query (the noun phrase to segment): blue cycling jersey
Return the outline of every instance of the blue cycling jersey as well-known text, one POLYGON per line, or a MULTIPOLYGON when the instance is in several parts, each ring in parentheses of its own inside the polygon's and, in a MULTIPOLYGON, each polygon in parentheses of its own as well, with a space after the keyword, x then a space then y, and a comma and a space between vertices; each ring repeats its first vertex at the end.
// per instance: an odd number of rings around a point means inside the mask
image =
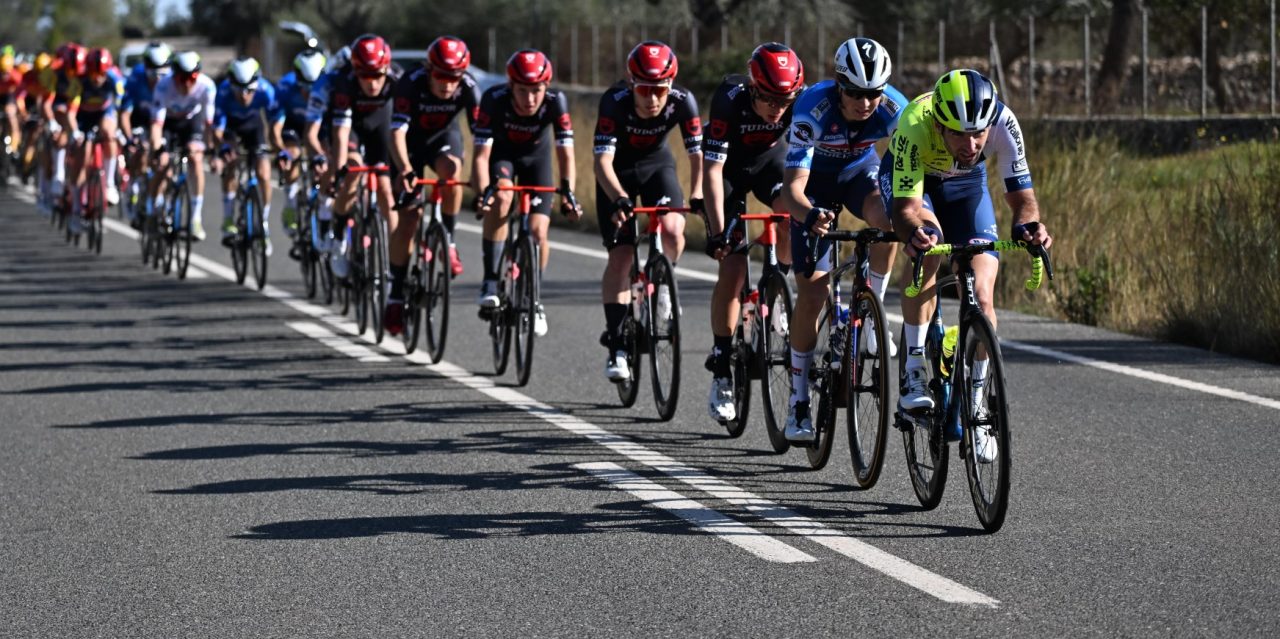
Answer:
POLYGON ((793 118, 788 137, 789 146, 785 167, 806 169, 815 172, 838 174, 864 160, 875 153, 874 144, 879 139, 889 137, 896 127, 899 114, 908 102, 904 95, 891 85, 887 86, 879 105, 867 121, 861 122, 847 122, 840 112, 840 92, 834 81, 826 80, 807 89, 799 98, 793 108, 793 118))
POLYGON ((311 123, 324 122, 328 109, 328 97, 334 82, 347 70, 346 66, 324 72, 313 84, 306 112, 306 122, 311 123))
POLYGON ((225 129, 229 120, 239 123, 245 123, 260 112, 266 114, 268 122, 272 123, 284 121, 284 113, 276 99, 276 93, 272 84, 264 78, 260 78, 255 92, 248 105, 242 104, 238 98, 239 89, 233 86, 229 80, 225 80, 219 85, 215 105, 215 128, 220 131, 225 129))
POLYGON ((131 111, 144 114, 149 114, 153 111, 154 95, 154 90, 148 81, 145 65, 139 63, 133 67, 125 83, 125 94, 121 103, 121 111, 131 111))
POLYGON ((276 85, 276 99, 287 119, 299 121, 306 120, 309 96, 304 96, 303 91, 309 86, 299 81, 296 71, 291 71, 283 76, 276 85))

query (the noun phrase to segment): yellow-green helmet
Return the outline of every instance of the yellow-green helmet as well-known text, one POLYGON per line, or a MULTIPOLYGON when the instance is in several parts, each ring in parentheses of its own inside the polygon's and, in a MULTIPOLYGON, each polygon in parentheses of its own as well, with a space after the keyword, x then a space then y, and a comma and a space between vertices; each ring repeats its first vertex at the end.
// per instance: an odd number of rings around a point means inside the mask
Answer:
POLYGON ((949 129, 962 132, 978 132, 986 129, 994 122, 999 112, 997 92, 993 83, 977 71, 970 69, 957 69, 949 72, 939 78, 935 85, 932 95, 932 111, 937 122, 949 129))

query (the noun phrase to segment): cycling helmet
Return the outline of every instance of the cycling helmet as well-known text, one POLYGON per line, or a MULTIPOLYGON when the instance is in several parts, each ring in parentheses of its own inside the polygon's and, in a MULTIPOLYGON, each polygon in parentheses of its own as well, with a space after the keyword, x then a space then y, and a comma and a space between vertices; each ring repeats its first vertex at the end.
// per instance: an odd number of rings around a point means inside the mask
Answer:
POLYGON ((251 57, 239 57, 231 62, 228 67, 227 77, 232 85, 241 88, 256 87, 257 83, 261 76, 261 67, 257 60, 251 57))
POLYGON ((68 43, 64 45, 62 59, 63 67, 67 72, 78 76, 84 74, 87 60, 87 53, 84 47, 76 43, 68 43))
POLYGON ((331 71, 343 68, 349 64, 351 59, 351 46, 344 46, 335 53, 333 58, 328 63, 327 70, 331 71))
POLYGON ((200 55, 193 51, 184 51, 175 54, 172 59, 172 65, 175 74, 185 79, 193 78, 202 70, 202 63, 200 55))
POLYGON ((52 61, 52 57, 47 53, 42 51, 35 56, 32 67, 38 71, 43 71, 51 65, 52 61))
POLYGON ((169 66, 172 55, 172 50, 164 43, 153 41, 148 44, 144 50, 143 59, 145 68, 154 70, 169 66))
POLYGON ((293 63, 299 81, 308 84, 316 81, 325 69, 326 59, 322 52, 314 48, 309 48, 302 51, 295 56, 293 63))
POLYGON ((537 84, 551 81, 553 75, 553 70, 551 62, 546 55, 536 49, 521 49, 512 55, 507 64, 507 76, 511 82, 526 84, 537 84))
POLYGON ((86 69, 88 74, 93 75, 104 75, 115 65, 111 54, 109 50, 105 48, 96 48, 91 50, 87 54, 86 69))
POLYGON ((636 46, 629 54, 627 62, 628 72, 633 82, 655 83, 673 80, 677 76, 678 66, 677 59, 673 50, 662 42, 654 41, 645 41, 636 46))
POLYGON ((471 56, 466 44, 461 39, 451 36, 440 36, 430 44, 427 54, 427 62, 433 72, 449 76, 460 78, 469 67, 471 56))
POLYGON ((758 46, 754 51, 749 61, 749 71, 753 89, 764 94, 781 97, 791 98, 798 94, 804 84, 803 64, 793 50, 775 41, 758 46))
POLYGON ((842 43, 835 54, 834 65, 838 85, 843 89, 881 90, 887 85, 892 69, 890 57, 886 49, 876 41, 868 38, 852 38, 842 43))
POLYGON ((0 51, 0 73, 9 73, 15 68, 16 60, 15 56, 11 53, 7 51, 0 51))
POLYGON ((385 74, 390 67, 391 57, 391 49, 384 39, 375 35, 367 34, 360 37, 351 45, 351 60, 356 74, 385 74))
POLYGON ((960 69, 951 71, 939 78, 934 87, 931 104, 935 120, 948 129, 963 132, 979 132, 991 126, 995 120, 999 110, 997 106, 998 100, 996 88, 990 80, 975 70, 969 69, 960 69))

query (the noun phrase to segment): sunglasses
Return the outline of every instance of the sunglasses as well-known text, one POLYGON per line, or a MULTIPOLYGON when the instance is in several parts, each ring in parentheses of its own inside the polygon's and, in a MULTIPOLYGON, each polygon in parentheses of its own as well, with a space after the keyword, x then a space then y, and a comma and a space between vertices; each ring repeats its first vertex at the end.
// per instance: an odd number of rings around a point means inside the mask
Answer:
POLYGON ((386 77, 386 72, 374 72, 365 72, 357 73, 357 75, 360 79, 373 80, 382 78, 386 77))
POLYGON ((238 92, 242 95, 247 95, 255 93, 257 91, 257 87, 254 85, 247 86, 241 86, 237 87, 238 92))
POLYGON ((883 94, 883 89, 873 90, 866 90, 855 87, 847 87, 843 86, 839 88, 843 95, 855 99, 863 99, 869 101, 873 101, 880 98, 883 94))
POLYGON ((431 77, 440 82, 449 83, 461 81, 462 74, 458 74, 456 75, 444 72, 436 71, 431 71, 431 77))
POLYGON ((645 98, 663 98, 667 96, 671 89, 670 85, 664 84, 634 84, 633 89, 634 93, 639 96, 645 98))
POLYGON ((752 93, 753 99, 775 109, 785 109, 790 107, 796 100, 796 96, 786 98, 773 96, 760 92, 753 88, 752 93))

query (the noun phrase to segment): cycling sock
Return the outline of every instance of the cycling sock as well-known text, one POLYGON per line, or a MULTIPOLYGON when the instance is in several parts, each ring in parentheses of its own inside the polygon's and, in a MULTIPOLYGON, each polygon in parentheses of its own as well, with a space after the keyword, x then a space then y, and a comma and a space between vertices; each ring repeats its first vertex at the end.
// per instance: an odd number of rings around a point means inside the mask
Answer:
POLYGON ((324 197, 319 205, 318 218, 322 221, 327 221, 333 219, 333 208, 334 200, 330 197, 324 197))
POLYGON ((868 268, 868 278, 870 287, 878 299, 883 302, 887 289, 888 285, 887 275, 876 272, 868 268))
POLYGON ((907 350, 907 368, 924 368, 924 348, 926 336, 926 326, 914 325, 907 323, 903 323, 905 343, 903 345, 907 350))
POLYGON ((455 232, 457 220, 457 215, 456 214, 442 214, 442 224, 449 233, 451 242, 455 232))
POLYGON ((105 162, 106 178, 107 186, 110 188, 116 188, 116 172, 117 158, 114 156, 109 156, 105 162))
POLYGON ((228 192, 223 194, 223 214, 224 222, 233 218, 234 212, 234 206, 235 192, 228 192))
POLYGON ((66 149, 62 148, 56 150, 54 154, 54 163, 53 180, 57 182, 65 182, 65 163, 66 149))
POLYGON ((201 224, 204 199, 204 195, 197 195, 192 198, 192 217, 193 223, 198 225, 201 224))
POLYGON ((970 374, 972 381, 977 384, 986 380, 990 359, 975 359, 970 374))
POLYGON ((407 274, 408 264, 400 265, 390 264, 391 282, 389 297, 398 300, 402 300, 404 283, 407 274))
POLYGON ((713 342, 714 344, 712 352, 712 372, 714 377, 719 378, 729 378, 731 375, 731 362, 732 336, 725 336, 713 335, 713 342))
POLYGON ((266 202, 263 206, 262 214, 262 218, 264 229, 269 225, 271 208, 271 204, 266 202))
POLYGON ((801 353, 792 348, 791 356, 792 393, 790 397, 790 404, 794 405, 800 402, 810 401, 808 373, 813 359, 814 351, 801 353))
POLYGON ((301 188, 301 184, 297 181, 293 181, 288 187, 287 196, 289 199, 291 201, 296 199, 301 188))
POLYGON ((626 316, 629 311, 628 305, 619 303, 604 303, 604 309, 606 324, 606 329, 607 339, 609 343, 609 349, 611 353, 621 347, 621 343, 622 329, 626 316))
POLYGON ((484 278, 496 280, 499 278, 499 273, 501 262, 501 256, 504 243, 499 241, 484 240, 483 245, 484 269, 485 267, 484 278))

